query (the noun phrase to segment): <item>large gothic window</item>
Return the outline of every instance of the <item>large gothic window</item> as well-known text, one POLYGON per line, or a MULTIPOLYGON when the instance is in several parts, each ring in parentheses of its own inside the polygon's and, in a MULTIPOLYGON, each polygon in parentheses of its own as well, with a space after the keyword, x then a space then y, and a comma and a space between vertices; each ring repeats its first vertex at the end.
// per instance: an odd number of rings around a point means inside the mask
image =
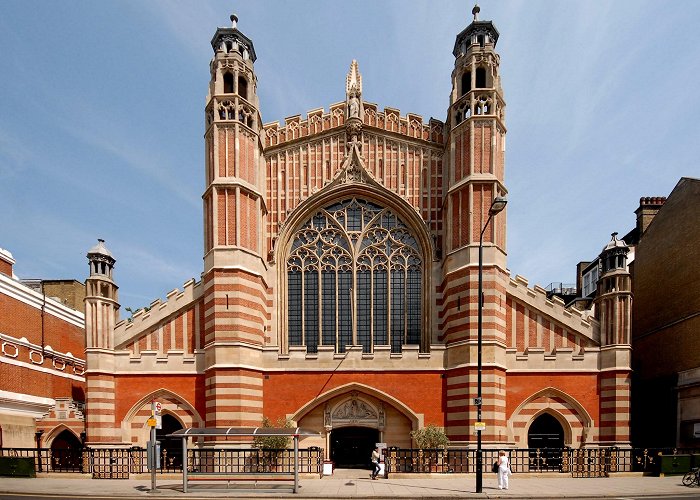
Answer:
POLYGON ((403 345, 420 345, 422 316, 422 291, 423 259, 419 244, 409 228, 390 210, 361 199, 347 199, 318 211, 295 231, 287 263, 287 318, 289 346, 306 346, 307 352, 317 352, 318 345, 333 346, 336 352, 345 352, 347 345, 361 345, 364 352, 372 352, 374 346, 390 346, 392 352, 400 352, 403 345))

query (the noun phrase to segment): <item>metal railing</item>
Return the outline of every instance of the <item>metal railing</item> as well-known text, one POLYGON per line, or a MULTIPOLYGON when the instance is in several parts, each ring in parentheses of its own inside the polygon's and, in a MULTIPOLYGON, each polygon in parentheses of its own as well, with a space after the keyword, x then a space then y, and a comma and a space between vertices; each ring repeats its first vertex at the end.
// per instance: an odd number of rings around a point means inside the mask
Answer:
MULTIPOLYGON (((574 477, 606 477, 609 473, 624 472, 641 472, 655 474, 660 471, 660 455, 674 455, 700 453, 700 449, 654 448, 625 448, 609 447, 587 448, 523 448, 513 449, 503 448, 508 455, 512 473, 535 473, 554 472, 570 474, 574 477)), ((476 449, 405 449, 390 447, 387 452, 386 463, 387 473, 476 473, 476 449)), ((492 464, 497 461, 500 449, 483 449, 483 473, 491 472, 492 464)))
MULTIPOLYGON (((608 473, 627 472, 660 473, 660 455, 685 455, 700 454, 700 449, 670 448, 609 448, 531 448, 503 449, 508 453, 512 473, 534 473, 555 472, 571 474, 576 477, 604 476, 608 473)), ((36 472, 93 474, 97 478, 124 478, 131 474, 147 473, 146 450, 138 447, 110 449, 84 447, 74 449, 0 448, 0 456, 33 458, 36 472)), ((187 451, 188 470, 232 473, 278 472, 282 474, 293 471, 293 450, 219 449, 194 448, 187 451)), ((387 473, 476 473, 476 449, 405 449, 390 447, 387 453, 386 461, 387 473)), ((324 450, 313 447, 299 450, 299 473, 322 474, 324 450)), ((161 467, 158 474, 182 472, 182 457, 163 448, 161 452, 161 467)), ((483 472, 489 473, 498 456, 499 449, 483 449, 483 472)))
MULTIPOLYGON (((85 447, 75 449, 25 448, 0 448, 0 456, 11 457, 33 458, 36 472, 67 473, 90 473, 97 479, 113 479, 128 478, 130 474, 148 473, 146 450, 140 447, 120 448, 91 448, 85 447)), ((294 449, 276 450, 242 449, 188 449, 188 470, 195 470, 228 473, 267 472, 293 473, 294 457, 294 449)), ((323 467, 323 452, 321 448, 298 449, 299 473, 321 474, 323 467)), ((182 456, 163 448, 161 452, 160 468, 156 471, 161 474, 182 472, 182 456)))

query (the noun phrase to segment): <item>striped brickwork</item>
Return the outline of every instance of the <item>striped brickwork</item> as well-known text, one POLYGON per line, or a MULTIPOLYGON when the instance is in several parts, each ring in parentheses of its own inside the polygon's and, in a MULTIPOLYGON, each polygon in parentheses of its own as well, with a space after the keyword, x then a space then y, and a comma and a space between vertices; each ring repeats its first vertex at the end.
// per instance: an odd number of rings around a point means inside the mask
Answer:
POLYGON ((631 386, 630 382, 631 376, 629 371, 606 371, 601 373, 600 380, 600 442, 618 445, 629 444, 630 439, 631 395, 631 386))
POLYGON ((209 427, 246 426, 259 426, 263 416, 263 374, 252 370, 231 368, 229 369, 212 369, 207 371, 205 380, 206 424, 209 427))
POLYGON ((203 338, 202 328, 203 310, 200 300, 174 315, 168 317, 149 328, 143 333, 138 334, 131 338, 121 347, 128 350, 135 359, 144 351, 156 351, 160 356, 172 351, 180 352, 187 356, 191 356, 202 348, 203 338))
POLYGON ((116 421, 115 416, 116 402, 115 379, 113 375, 105 374, 95 374, 88 372, 86 376, 87 380, 87 388, 86 421, 87 443, 96 445, 121 443, 121 436, 119 430, 119 425, 116 421))
POLYGON ((231 269, 233 270, 216 270, 209 273, 203 278, 205 298, 203 303, 204 313, 204 339, 205 345, 215 342, 239 342, 257 345, 263 345, 265 325, 269 317, 268 304, 268 289, 261 278, 243 270, 231 269))
MULTIPOLYGON (((474 431, 474 424, 477 420, 477 408, 473 401, 478 393, 478 370, 474 367, 470 369, 457 369, 448 371, 446 379, 446 392, 445 396, 447 412, 446 419, 446 429, 451 441, 458 443, 467 443, 476 441, 476 435, 474 431)), ((482 421, 487 422, 487 427, 482 433, 482 442, 495 444, 507 441, 506 426, 506 373, 502 368, 487 366, 482 369, 482 396, 484 402, 482 406, 482 421)))
POLYGON ((581 334, 579 330, 553 319, 553 315, 530 304, 525 303, 509 295, 506 302, 507 306, 506 323, 506 339, 508 347, 513 348, 520 353, 537 348, 541 348, 547 353, 552 353, 559 350, 571 349, 574 353, 579 354, 587 348, 593 348, 596 344, 594 340, 581 334))

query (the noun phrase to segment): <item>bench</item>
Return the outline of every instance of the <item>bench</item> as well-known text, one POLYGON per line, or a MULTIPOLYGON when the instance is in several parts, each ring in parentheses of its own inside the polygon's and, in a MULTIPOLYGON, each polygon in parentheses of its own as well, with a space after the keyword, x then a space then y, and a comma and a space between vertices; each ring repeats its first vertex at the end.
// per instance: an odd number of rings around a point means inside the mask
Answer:
MULTIPOLYGON (((288 485, 293 492, 296 484, 294 472, 273 472, 263 473, 257 472, 243 473, 239 472, 223 473, 193 472, 187 472, 187 483, 194 482, 226 482, 226 489, 230 488, 232 484, 243 482, 253 482, 253 488, 259 491, 259 487, 267 483, 274 483, 287 482, 292 484, 288 485)), ((276 488, 269 488, 278 491, 280 491, 276 488)))

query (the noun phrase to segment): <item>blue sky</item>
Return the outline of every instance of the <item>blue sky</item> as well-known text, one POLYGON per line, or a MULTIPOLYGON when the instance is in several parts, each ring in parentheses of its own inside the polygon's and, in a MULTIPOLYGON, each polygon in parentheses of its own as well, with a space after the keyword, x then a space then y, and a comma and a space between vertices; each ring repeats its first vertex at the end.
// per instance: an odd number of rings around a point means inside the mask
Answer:
MULTIPOLYGON (((343 100, 345 77, 352 59, 357 59, 363 78, 363 98, 378 105, 445 120, 448 102, 455 36, 470 23, 472 3, 461 1, 148 1, 3 1, 0 8, 0 247, 13 252, 19 278, 85 279, 88 273, 86 251, 102 237, 117 259, 116 275, 122 307, 140 308, 202 273, 203 114, 212 50, 209 42, 217 26, 228 26, 232 9, 239 15, 239 29, 253 40, 257 55, 258 93, 264 122, 277 121, 343 100)), ((481 20, 493 20, 500 33, 501 72, 507 107, 508 268, 531 283, 575 282, 575 263, 596 257, 614 230, 624 234, 632 228, 640 196, 667 196, 682 176, 700 177, 700 93, 696 91, 700 77, 700 1, 494 1, 481 1, 481 20)))

